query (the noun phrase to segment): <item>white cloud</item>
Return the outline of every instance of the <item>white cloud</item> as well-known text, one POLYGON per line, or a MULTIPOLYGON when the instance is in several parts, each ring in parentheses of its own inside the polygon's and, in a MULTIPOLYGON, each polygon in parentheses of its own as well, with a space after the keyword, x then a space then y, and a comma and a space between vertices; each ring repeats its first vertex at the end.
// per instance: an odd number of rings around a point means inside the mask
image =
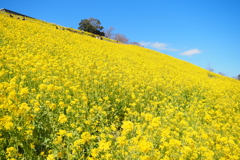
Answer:
POLYGON ((168 46, 170 45, 166 43, 159 43, 158 41, 156 42, 147 42, 141 41, 140 44, 146 47, 150 47, 161 50, 175 51, 179 50, 177 49, 169 48, 168 46))
POLYGON ((198 54, 202 52, 203 51, 201 51, 198 49, 191 49, 189 50, 188 50, 184 52, 180 53, 180 55, 188 56, 192 56, 194 54, 198 54))
POLYGON ((163 50, 167 50, 167 48, 165 48, 169 45, 165 43, 154 42, 156 43, 152 43, 150 46, 157 49, 163 50))

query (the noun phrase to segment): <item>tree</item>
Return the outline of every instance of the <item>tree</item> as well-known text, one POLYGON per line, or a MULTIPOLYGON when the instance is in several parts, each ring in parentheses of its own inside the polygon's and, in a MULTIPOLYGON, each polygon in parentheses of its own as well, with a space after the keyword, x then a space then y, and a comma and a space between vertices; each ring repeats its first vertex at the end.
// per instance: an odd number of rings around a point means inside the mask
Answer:
POLYGON ((106 39, 107 38, 112 38, 113 34, 112 31, 116 29, 113 27, 111 27, 109 28, 104 31, 106 39))
POLYGON ((80 21, 78 29, 81 30, 82 30, 92 33, 102 36, 106 35, 104 34, 105 33, 100 31, 105 27, 101 26, 101 25, 100 21, 98 19, 92 18, 88 18, 90 19, 85 19, 81 20, 81 23, 80 21))
POLYGON ((141 46, 141 44, 137 42, 131 42, 130 44, 134 45, 141 46))
POLYGON ((240 73, 238 76, 238 80, 240 80, 240 73))
POLYGON ((226 76, 226 74, 222 72, 219 72, 220 75, 225 76, 226 76))
POLYGON ((208 67, 207 70, 211 72, 214 72, 214 69, 212 68, 210 63, 208 63, 208 67))
POLYGON ((123 43, 127 43, 129 40, 126 36, 118 33, 114 35, 114 40, 119 41, 123 43))

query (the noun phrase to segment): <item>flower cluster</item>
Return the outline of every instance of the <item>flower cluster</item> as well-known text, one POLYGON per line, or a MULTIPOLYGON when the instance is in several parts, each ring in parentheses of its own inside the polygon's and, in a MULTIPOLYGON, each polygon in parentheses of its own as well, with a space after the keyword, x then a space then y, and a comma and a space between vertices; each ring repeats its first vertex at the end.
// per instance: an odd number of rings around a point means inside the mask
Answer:
POLYGON ((0 12, 0 19, 0 152, 0 159, 83 159, 93 160, 102 159, 140 159, 144 160, 157 159, 240 159, 240 82, 236 80, 212 73, 208 71, 188 63, 158 52, 137 46, 112 43, 107 41, 102 41, 83 34, 76 34, 63 30, 58 30, 51 24, 38 20, 29 18, 24 21, 9 17, 7 14, 0 12))

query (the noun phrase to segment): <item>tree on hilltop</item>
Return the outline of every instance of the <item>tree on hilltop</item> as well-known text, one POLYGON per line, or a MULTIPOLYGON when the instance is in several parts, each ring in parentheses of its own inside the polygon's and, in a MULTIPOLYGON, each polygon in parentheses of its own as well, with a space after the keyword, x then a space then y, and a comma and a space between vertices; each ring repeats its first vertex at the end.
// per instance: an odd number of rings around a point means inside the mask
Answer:
POLYGON ((90 19, 85 19, 81 20, 81 23, 80 21, 78 29, 81 30, 82 30, 92 33, 102 36, 106 35, 105 34, 104 32, 100 32, 102 31, 104 27, 100 25, 102 24, 100 22, 98 19, 92 18, 88 18, 90 19))
POLYGON ((220 75, 225 76, 226 76, 226 74, 222 72, 219 72, 220 75))
POLYGON ((127 43, 129 40, 125 35, 118 33, 114 35, 114 40, 119 41, 123 43, 127 43))
POLYGON ((107 38, 112 38, 113 34, 112 31, 116 29, 114 27, 110 27, 104 31, 106 39, 107 38))
POLYGON ((139 46, 143 46, 139 43, 137 42, 130 42, 130 44, 139 46))

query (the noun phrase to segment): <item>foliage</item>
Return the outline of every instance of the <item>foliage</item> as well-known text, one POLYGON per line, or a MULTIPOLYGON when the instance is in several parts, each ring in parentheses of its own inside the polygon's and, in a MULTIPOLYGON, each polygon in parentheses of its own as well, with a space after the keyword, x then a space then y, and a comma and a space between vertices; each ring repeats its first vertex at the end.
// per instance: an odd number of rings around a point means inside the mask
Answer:
POLYGON ((89 19, 85 19, 81 20, 81 23, 80 21, 78 29, 81 30, 82 30, 92 33, 102 36, 106 35, 104 34, 106 33, 100 31, 105 27, 101 26, 101 25, 100 21, 98 19, 90 18, 89 19))
POLYGON ((240 159, 240 81, 232 79, 213 73, 214 78, 208 78, 208 71, 188 63, 158 52, 133 45, 123 45, 95 39, 83 34, 78 34, 63 30, 58 30, 53 26, 37 20, 30 20, 23 21, 11 18, 1 13, 0 18, 0 139, 0 159, 45 159, 49 160, 58 159, 66 159, 70 160, 81 159, 93 160, 102 159, 129 159, 133 160, 158 159, 240 159))

